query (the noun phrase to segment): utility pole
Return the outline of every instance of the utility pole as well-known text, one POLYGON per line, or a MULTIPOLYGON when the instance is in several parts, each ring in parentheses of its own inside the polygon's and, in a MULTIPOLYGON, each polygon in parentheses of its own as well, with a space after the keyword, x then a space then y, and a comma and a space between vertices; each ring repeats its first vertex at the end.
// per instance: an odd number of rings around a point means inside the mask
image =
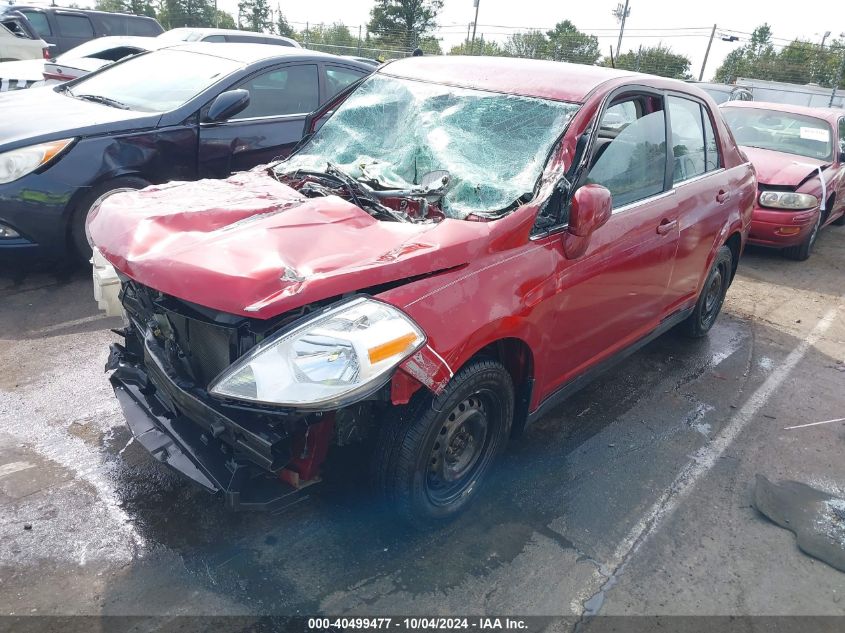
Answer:
POLYGON ((475 9, 475 18, 473 23, 472 34, 472 38, 470 44, 470 55, 472 55, 474 51, 474 45, 478 20, 478 14, 479 10, 480 0, 473 0, 475 9))
POLYGON ((703 81, 703 77, 711 48, 717 28, 717 24, 714 24, 711 33, 706 50, 704 58, 702 64, 699 77, 699 81, 703 81))
POLYGON ((358 53, 357 51, 358 56, 361 56, 362 38, 362 27, 363 26, 359 25, 358 30, 358 53))
POLYGON ((621 53, 621 44, 623 36, 626 18, 630 15, 629 0, 625 0, 624 8, 621 3, 617 5, 617 7, 612 13, 620 22, 620 29, 616 51, 617 59, 621 53))

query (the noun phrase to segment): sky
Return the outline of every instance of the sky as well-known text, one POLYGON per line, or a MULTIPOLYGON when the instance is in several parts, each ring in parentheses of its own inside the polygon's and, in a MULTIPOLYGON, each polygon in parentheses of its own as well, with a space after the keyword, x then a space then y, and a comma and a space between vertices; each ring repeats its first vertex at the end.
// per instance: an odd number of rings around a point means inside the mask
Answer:
MULTIPOLYGON (((704 77, 710 78, 726 55, 734 48, 743 44, 753 29, 765 21, 771 25, 776 44, 781 45, 796 37, 818 42, 826 30, 832 30, 831 40, 845 30, 845 4, 839 0, 791 2, 724 0, 684 1, 630 0, 630 16, 626 22, 622 51, 661 43, 691 58, 693 75, 698 76, 713 25, 717 24, 717 35, 713 42, 704 77), (729 43, 720 40, 719 32, 740 36, 740 42, 729 43)), ((553 2, 549 0, 480 0, 477 36, 502 41, 518 28, 540 28, 547 30, 560 20, 569 19, 580 29, 598 36, 602 53, 607 56, 610 44, 616 49, 619 25, 612 12, 619 0, 581 0, 577 2, 553 2)), ((374 0, 270 0, 274 9, 277 4, 296 29, 304 28, 305 24, 344 22, 355 34, 358 25, 366 25, 374 0)), ((446 0, 438 19, 438 36, 444 51, 465 40, 468 24, 474 17, 473 0, 446 0)), ((236 15, 238 0, 218 0, 218 7, 236 15)))

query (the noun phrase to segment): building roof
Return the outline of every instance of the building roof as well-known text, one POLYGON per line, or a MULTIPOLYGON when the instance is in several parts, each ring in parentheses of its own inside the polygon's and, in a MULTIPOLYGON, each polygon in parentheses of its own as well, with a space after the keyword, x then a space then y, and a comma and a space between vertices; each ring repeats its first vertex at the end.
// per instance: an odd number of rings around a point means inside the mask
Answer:
POLYGON ((627 77, 647 77, 641 74, 604 67, 540 60, 499 57, 461 56, 443 56, 431 57, 422 56, 401 59, 385 65, 379 72, 387 75, 504 93, 582 103, 588 94, 599 85, 611 80, 627 77))

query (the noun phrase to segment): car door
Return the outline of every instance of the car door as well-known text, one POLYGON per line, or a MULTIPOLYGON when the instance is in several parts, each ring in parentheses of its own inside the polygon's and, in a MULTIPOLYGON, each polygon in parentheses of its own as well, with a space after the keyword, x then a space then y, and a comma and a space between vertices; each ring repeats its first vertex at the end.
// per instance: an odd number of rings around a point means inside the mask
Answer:
POLYGON ((260 72, 232 87, 249 90, 251 102, 246 109, 228 121, 213 124, 200 123, 198 164, 200 177, 224 177, 235 171, 245 170, 287 156, 302 137, 306 115, 319 106, 319 94, 318 65, 313 63, 280 65, 260 72))
POLYGON ((56 29, 57 43, 56 50, 51 52, 65 52, 79 45, 94 39, 95 33, 92 23, 85 14, 65 11, 55 11, 53 14, 56 29))
POLYGON ((673 301, 678 304, 686 302, 697 294, 698 287, 708 267, 708 259, 713 252, 713 246, 724 226, 731 200, 731 177, 723 167, 719 143, 714 131, 713 114, 703 102, 687 94, 669 93, 667 101, 671 135, 672 183, 678 213, 679 240, 675 266, 669 292, 673 301))
POLYGON ((620 351, 655 328, 668 313, 666 296, 671 277, 678 238, 678 226, 675 193, 668 190, 667 124, 662 93, 619 94, 601 117, 594 139, 587 173, 579 184, 594 183, 608 187, 613 197, 613 210, 610 220, 593 234, 586 253, 578 259, 568 260, 560 254, 555 274, 557 290, 546 309, 549 332, 546 363, 551 372, 541 389, 548 393, 592 366, 620 351))

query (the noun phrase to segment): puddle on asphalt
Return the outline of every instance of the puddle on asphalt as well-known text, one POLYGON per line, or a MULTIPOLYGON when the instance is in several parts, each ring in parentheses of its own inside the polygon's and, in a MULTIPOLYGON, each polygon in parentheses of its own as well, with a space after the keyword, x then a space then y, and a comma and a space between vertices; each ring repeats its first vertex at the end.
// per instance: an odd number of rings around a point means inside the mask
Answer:
POLYGON ((845 499, 838 498, 825 492, 796 481, 784 481, 778 484, 773 483, 761 475, 757 475, 754 492, 753 503, 756 509, 778 525, 792 531, 796 536, 798 547, 807 554, 824 562, 845 573, 845 499))

